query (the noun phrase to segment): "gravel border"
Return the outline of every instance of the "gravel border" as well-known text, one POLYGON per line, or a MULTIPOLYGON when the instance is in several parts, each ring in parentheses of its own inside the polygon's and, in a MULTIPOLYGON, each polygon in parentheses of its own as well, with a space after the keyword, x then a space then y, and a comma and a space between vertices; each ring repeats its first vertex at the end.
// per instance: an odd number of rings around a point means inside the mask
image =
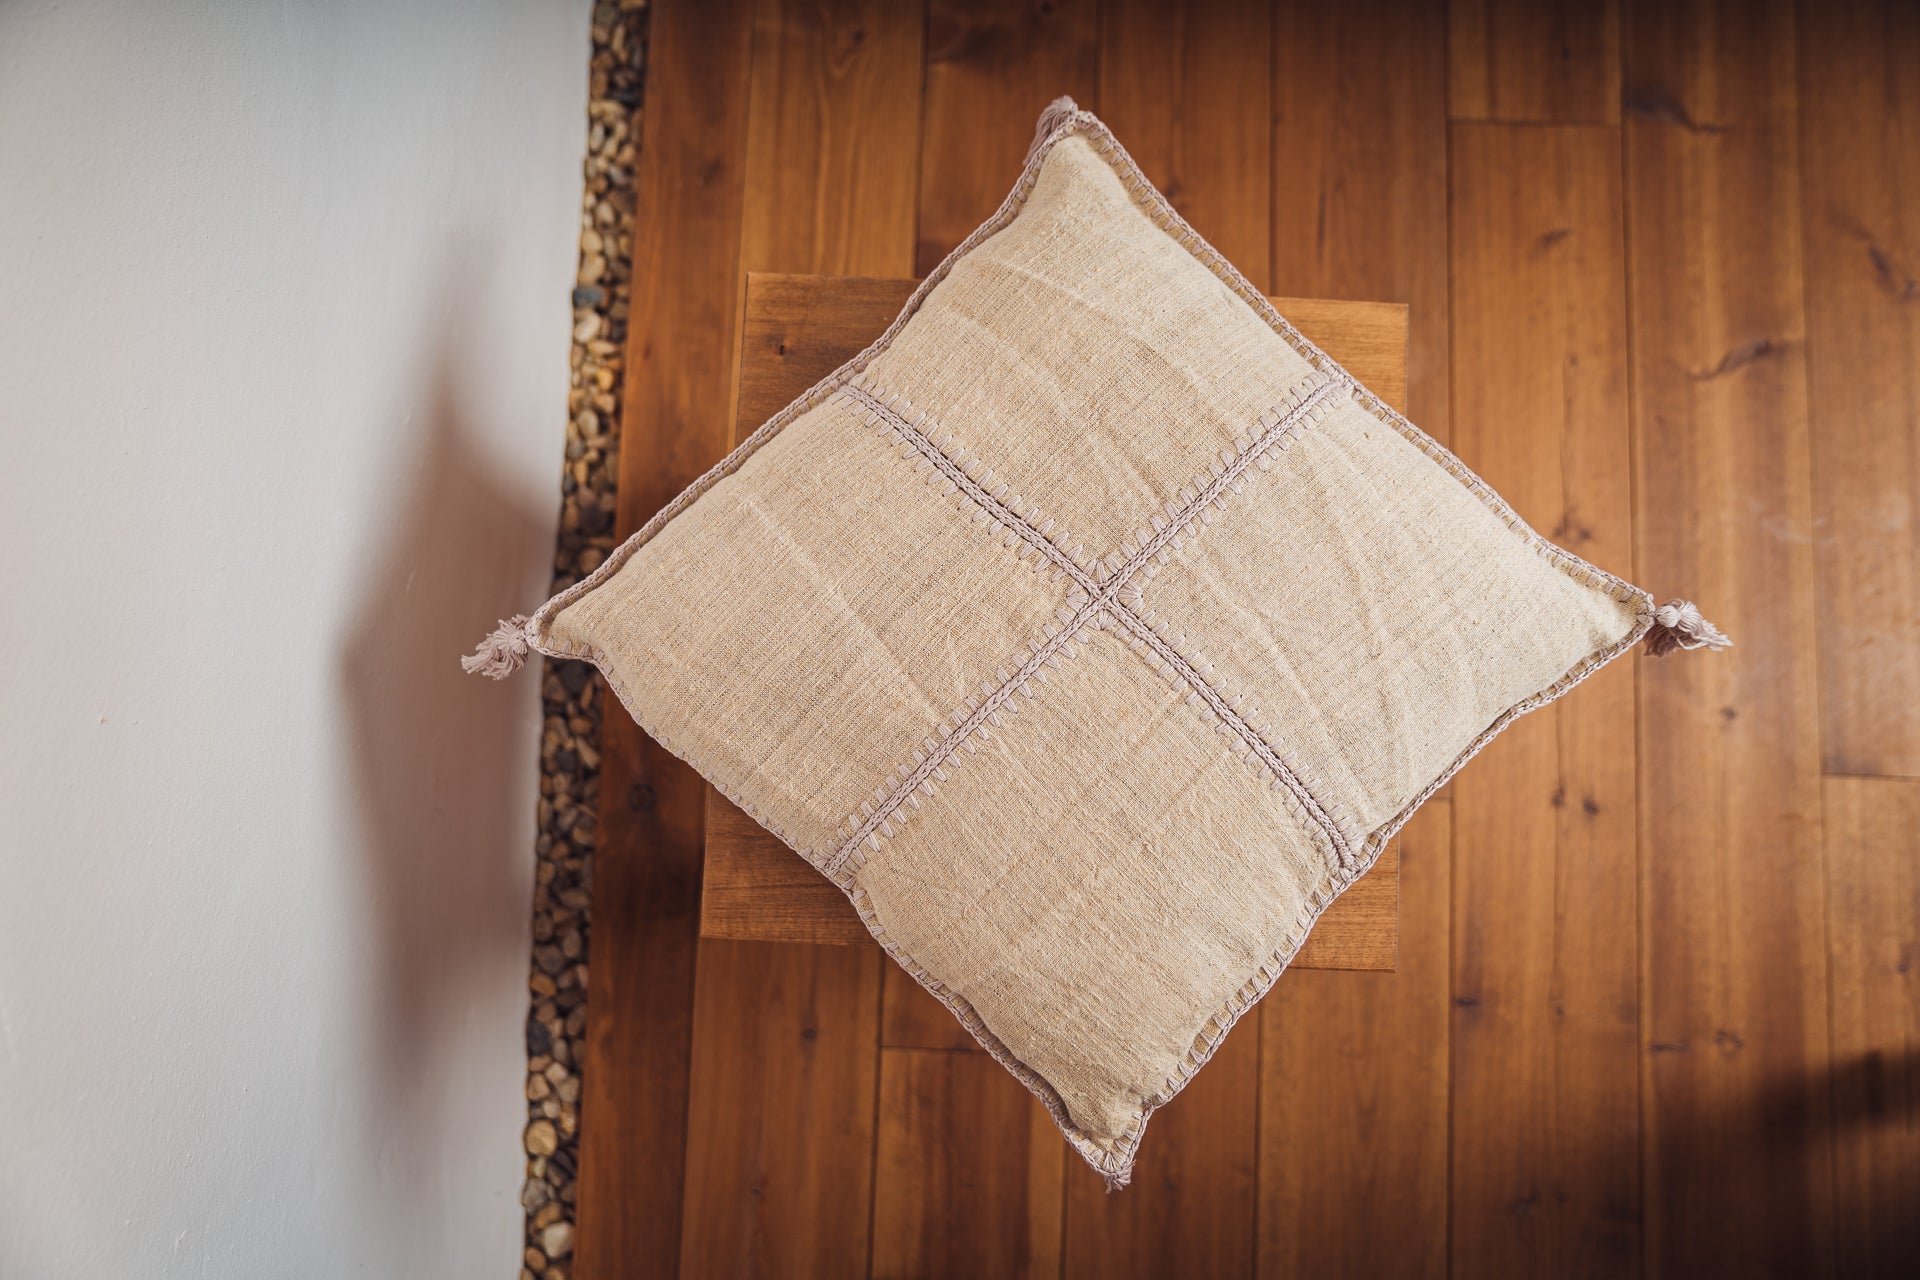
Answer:
MULTIPOLYGON (((602 714, 608 697, 588 663, 549 660, 542 672, 543 725, 526 1048, 526 1178, 520 1200, 527 1216, 520 1280, 568 1280, 574 1243, 581 1065, 586 1017, 590 905, 596 842, 602 714)), ((573 337, 561 514, 551 591, 557 594, 599 567, 615 544, 615 503, 635 206, 634 187, 649 21, 647 0, 598 0, 593 11, 588 118, 579 262, 573 295, 573 337)))

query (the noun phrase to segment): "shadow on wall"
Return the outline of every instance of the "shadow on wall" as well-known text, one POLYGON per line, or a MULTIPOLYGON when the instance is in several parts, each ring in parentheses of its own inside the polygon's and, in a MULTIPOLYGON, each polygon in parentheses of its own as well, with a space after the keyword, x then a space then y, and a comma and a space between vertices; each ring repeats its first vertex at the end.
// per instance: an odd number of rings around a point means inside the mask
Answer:
MULTIPOLYGON (((339 662, 340 693, 350 730, 364 872, 379 952, 369 995, 373 1038, 371 1148, 376 1194, 397 1192, 403 1233, 423 1250, 464 1224, 419 1219, 445 1213, 439 1188, 447 1162, 473 1149, 469 1135, 455 1130, 454 1084, 473 1061, 472 1011, 525 988, 534 828, 525 810, 538 740, 520 716, 540 672, 535 663, 517 692, 464 674, 457 659, 504 614, 526 606, 528 556, 551 545, 547 523, 519 505, 490 469, 483 449, 465 426, 447 358, 432 360, 424 423, 416 423, 410 474, 339 662)), ((508 1056, 518 1074, 519 1035, 481 1050, 508 1056)))

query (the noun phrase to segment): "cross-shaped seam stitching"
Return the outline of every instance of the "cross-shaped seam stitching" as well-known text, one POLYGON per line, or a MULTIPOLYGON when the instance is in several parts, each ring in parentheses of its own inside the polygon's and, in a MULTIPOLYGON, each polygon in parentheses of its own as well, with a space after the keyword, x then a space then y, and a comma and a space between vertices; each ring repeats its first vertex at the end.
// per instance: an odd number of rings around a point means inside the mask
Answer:
POLYGON ((818 867, 837 882, 851 877, 865 849, 878 849, 881 836, 891 836, 903 803, 918 808, 957 750, 995 723, 1016 693, 1032 697, 1031 680, 1042 679, 1083 628, 1118 624, 1133 635, 1133 644, 1154 654, 1156 669, 1170 670, 1247 749, 1289 795, 1298 812, 1322 832, 1338 865, 1347 866, 1357 857, 1336 811, 1325 805, 1303 781, 1290 756, 1257 729, 1160 632, 1139 613, 1139 590, 1131 581, 1148 563, 1165 557, 1195 523, 1212 521, 1229 489, 1238 491, 1246 471, 1284 447, 1354 388, 1350 382, 1316 371, 1249 432, 1245 446, 1222 452, 1221 458, 1145 527, 1090 570, 1081 548, 1068 549, 1064 533, 1032 522, 1029 509, 984 467, 967 467, 949 455, 938 437, 953 440, 897 393, 890 395, 864 375, 839 387, 834 395, 862 412, 869 423, 912 445, 947 482, 1074 581, 1060 627, 1050 624, 1013 673, 1002 671, 1000 685, 984 684, 981 697, 970 698, 938 738, 928 737, 921 750, 847 820, 837 845, 818 867))

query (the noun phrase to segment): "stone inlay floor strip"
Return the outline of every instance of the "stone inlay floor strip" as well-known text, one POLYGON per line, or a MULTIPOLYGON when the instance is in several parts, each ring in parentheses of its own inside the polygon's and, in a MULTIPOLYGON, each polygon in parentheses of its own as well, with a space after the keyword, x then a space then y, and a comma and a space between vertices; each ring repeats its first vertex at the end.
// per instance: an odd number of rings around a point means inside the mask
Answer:
MULTIPOLYGON (((526 1171, 521 1200, 526 1215, 520 1280, 568 1280, 572 1267, 593 862, 596 849, 602 717, 608 698, 590 663, 551 659, 543 671, 543 714, 526 1048, 526 1171)), ((634 187, 649 17, 643 0, 597 0, 591 19, 590 85, 578 267, 572 298, 573 328, 566 450, 561 478, 562 504, 552 583, 556 594, 598 569, 615 546, 615 498, 635 208, 634 187)))

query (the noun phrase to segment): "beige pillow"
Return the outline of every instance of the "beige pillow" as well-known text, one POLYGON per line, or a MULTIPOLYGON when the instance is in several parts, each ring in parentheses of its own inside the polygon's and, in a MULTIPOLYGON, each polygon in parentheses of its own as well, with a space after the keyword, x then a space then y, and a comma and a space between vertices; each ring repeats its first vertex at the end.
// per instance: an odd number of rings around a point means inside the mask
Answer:
POLYGON ((533 650, 594 661, 637 722, 844 889, 879 942, 1046 1104, 1074 1147, 1115 1186, 1126 1182, 1148 1115, 1175 1095, 1287 965, 1322 910, 1369 867, 1417 806, 1517 715, 1554 699, 1651 632, 1659 647, 1725 644, 1689 605, 1668 606, 1538 536, 1475 476, 1303 338, 1167 205, 1098 120, 1063 98, 1046 111, 1026 167, 1002 207, 925 281, 879 341, 774 418, 639 531, 591 577, 493 635, 467 666, 501 676, 533 650))

